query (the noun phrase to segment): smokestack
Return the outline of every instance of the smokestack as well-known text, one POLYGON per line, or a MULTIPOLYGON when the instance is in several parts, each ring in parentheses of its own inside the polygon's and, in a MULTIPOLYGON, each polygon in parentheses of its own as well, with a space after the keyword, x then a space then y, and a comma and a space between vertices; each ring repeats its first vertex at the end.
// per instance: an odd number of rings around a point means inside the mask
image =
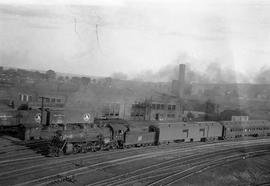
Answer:
POLYGON ((180 64, 179 67, 179 77, 178 81, 179 85, 179 98, 183 98, 184 94, 185 80, 185 64, 180 64))

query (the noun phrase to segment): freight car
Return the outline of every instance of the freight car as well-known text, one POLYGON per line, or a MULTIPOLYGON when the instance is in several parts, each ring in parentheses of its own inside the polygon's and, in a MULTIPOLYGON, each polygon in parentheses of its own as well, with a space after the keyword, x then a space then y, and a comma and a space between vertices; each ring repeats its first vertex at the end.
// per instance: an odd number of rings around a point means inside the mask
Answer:
POLYGON ((23 110, 2 111, 0 114, 0 122, 1 132, 10 133, 23 140, 31 140, 43 138, 48 139, 56 134, 53 133, 60 129, 59 128, 60 124, 63 124, 64 120, 63 117, 64 117, 61 110, 56 110, 44 109, 43 112, 39 109, 27 109, 23 110))
POLYGON ((1 132, 8 132, 14 134, 24 140, 35 139, 39 138, 41 126, 42 121, 41 120, 42 118, 40 110, 36 109, 30 110, 19 110, 3 111, 0 113, 1 117, 0 122, 1 132))
POLYGON ((17 114, 18 114, 16 110, 4 110, 6 111, 1 111, 0 114, 0 127, 1 131, 11 130, 12 131, 17 124, 17 114))
POLYGON ((0 112, 0 126, 1 132, 10 133, 23 140, 30 140, 41 139, 50 140, 56 135, 56 131, 69 129, 69 128, 73 129, 78 124, 88 124, 93 123, 93 115, 86 110, 73 110, 67 109, 63 110, 63 109, 54 110, 46 108, 41 111, 41 109, 34 109, 28 108, 24 110, 8 110, 0 112))
POLYGON ((162 122, 155 125, 150 126, 150 131, 155 131, 159 134, 157 134, 159 143, 180 142, 182 142, 202 141, 219 139, 222 137, 222 133, 223 127, 220 123, 216 122, 162 122))
POLYGON ((93 114, 89 110, 83 109, 64 109, 55 110, 45 109, 46 113, 45 125, 44 123, 41 128, 40 139, 50 140, 55 136, 57 131, 70 131, 78 129, 82 129, 82 125, 89 126, 93 123, 94 119, 93 114))

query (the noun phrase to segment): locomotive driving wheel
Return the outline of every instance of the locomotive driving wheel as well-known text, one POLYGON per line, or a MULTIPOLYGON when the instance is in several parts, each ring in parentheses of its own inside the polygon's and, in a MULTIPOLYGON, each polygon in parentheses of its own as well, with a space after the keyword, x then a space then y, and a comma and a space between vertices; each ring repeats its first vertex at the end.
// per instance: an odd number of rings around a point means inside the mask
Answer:
POLYGON ((82 146, 79 144, 75 144, 73 147, 73 153, 80 153, 82 150, 82 146))

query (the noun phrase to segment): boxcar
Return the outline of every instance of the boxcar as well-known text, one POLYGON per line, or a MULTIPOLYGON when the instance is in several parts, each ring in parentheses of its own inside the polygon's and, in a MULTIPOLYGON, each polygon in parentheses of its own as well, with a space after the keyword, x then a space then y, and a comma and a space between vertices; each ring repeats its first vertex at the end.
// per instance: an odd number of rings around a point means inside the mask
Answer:
POLYGON ((38 110, 19 110, 18 113, 18 125, 19 123, 18 133, 21 138, 25 140, 38 139, 40 138, 40 132, 42 127, 42 123, 46 120, 46 113, 43 113, 43 115, 41 118, 41 114, 40 110, 36 109, 38 110), (40 120, 42 119, 43 121, 40 120))
POLYGON ((202 141, 209 140, 214 140, 221 139, 222 137, 223 127, 220 123, 212 121, 207 121, 203 122, 196 122, 199 126, 200 136, 202 141))
POLYGON ((0 126, 1 130, 8 129, 18 125, 17 116, 17 111, 15 110, 8 110, 4 111, 1 111, 0 114, 0 126))
POLYGON ((163 143, 177 141, 181 141, 185 142, 192 141, 203 141, 215 139, 222 137, 222 129, 223 129, 222 125, 216 122, 167 122, 165 123, 158 123, 156 126, 156 129, 154 129, 155 127, 151 126, 149 131, 154 131, 156 130, 158 132, 158 139, 160 143, 163 143))

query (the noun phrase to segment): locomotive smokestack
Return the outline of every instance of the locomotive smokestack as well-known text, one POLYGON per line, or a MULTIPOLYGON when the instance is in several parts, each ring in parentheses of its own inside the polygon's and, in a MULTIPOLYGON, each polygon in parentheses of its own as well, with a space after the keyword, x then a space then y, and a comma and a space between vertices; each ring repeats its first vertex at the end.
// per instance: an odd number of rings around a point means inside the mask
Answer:
POLYGON ((179 77, 178 81, 179 87, 179 98, 183 98, 184 94, 185 80, 185 64, 180 64, 179 67, 179 77))

